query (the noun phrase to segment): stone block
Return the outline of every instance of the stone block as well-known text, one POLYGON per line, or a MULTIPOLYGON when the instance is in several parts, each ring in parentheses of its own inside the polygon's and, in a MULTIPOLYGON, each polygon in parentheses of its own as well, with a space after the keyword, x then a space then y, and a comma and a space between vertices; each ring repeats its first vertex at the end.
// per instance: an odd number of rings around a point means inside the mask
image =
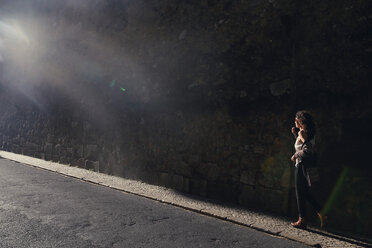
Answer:
POLYGON ((46 160, 45 157, 45 153, 41 153, 43 152, 39 153, 40 157, 38 158, 46 160))
POLYGON ((220 169, 217 164, 211 163, 203 163, 199 165, 199 166, 195 168, 198 173, 203 176, 203 178, 209 181, 216 181, 219 179, 220 175, 220 169))
POLYGON ((241 170, 238 168, 233 168, 229 170, 229 179, 230 179, 232 183, 239 183, 241 174, 241 170))
POLYGON ((98 146, 96 145, 86 145, 84 148, 84 157, 89 160, 94 160, 94 161, 98 160, 98 146))
POLYGON ((172 183, 172 187, 180 191, 184 190, 183 189, 184 179, 183 181, 183 176, 179 175, 173 175, 173 179, 172 177, 173 182, 172 183))
POLYGON ((52 161, 55 162, 59 162, 60 160, 60 159, 59 155, 52 155, 52 161))
POLYGON ((196 154, 188 156, 187 156, 186 160, 188 164, 192 167, 196 167, 199 166, 201 158, 199 155, 194 155, 196 154))
POLYGON ((285 213, 287 210, 288 200, 288 191, 283 191, 279 190, 269 189, 259 187, 255 189, 257 190, 256 194, 256 202, 258 203, 258 207, 262 209, 267 211, 271 211, 277 213, 285 213))
POLYGON ((25 148, 22 153, 27 156, 34 156, 34 152, 29 150, 25 150, 25 148))
POLYGON ((114 160, 110 160, 110 162, 105 166, 108 166, 108 170, 115 176, 131 178, 137 178, 138 170, 131 168, 122 166, 122 165, 115 163, 115 161, 114 160))
POLYGON ((53 144, 49 143, 46 143, 44 146, 44 152, 47 154, 51 154, 53 150, 53 144))
POLYGON ((54 136, 50 134, 48 134, 47 137, 47 142, 49 143, 53 143, 54 141, 54 136))
POLYGON ((39 151, 39 146, 37 144, 30 142, 26 142, 25 146, 25 150, 26 149, 31 152, 35 152, 39 151))
POLYGON ((99 172, 99 161, 97 161, 85 160, 85 163, 84 168, 90 170, 95 170, 93 171, 99 172))
POLYGON ((256 172, 251 170, 246 170, 242 172, 240 178, 240 182, 244 184, 251 185, 255 185, 255 182, 256 172))
POLYGON ((77 150, 77 154, 75 154, 79 157, 84 157, 84 145, 83 147, 82 145, 78 147, 77 150))
POLYGON ((162 172, 160 173, 159 174, 159 184, 160 186, 169 187, 172 185, 172 178, 171 174, 163 172, 162 172))
POLYGON ((209 181, 216 181, 220 178, 221 174, 221 170, 219 166, 216 164, 209 164, 209 166, 207 174, 204 176, 206 176, 206 180, 209 181))
POLYGON ((183 184, 183 191, 187 193, 191 192, 190 191, 190 179, 186 177, 184 177, 183 184))
POLYGON ((54 154, 59 155, 60 155, 60 154, 62 147, 60 144, 56 144, 58 145, 55 145, 54 150, 54 154))
POLYGON ((289 79, 270 84, 270 91, 272 95, 276 96, 280 96, 289 92, 290 91, 291 81, 292 80, 289 79))
POLYGON ((47 161, 51 161, 52 159, 52 155, 48 153, 46 153, 45 156, 45 160, 47 161))
POLYGON ((208 197, 211 198, 218 199, 225 202, 236 203, 238 202, 239 192, 238 186, 240 186, 236 183, 230 182, 209 182, 209 180, 207 185, 208 191, 208 197))
MULTIPOLYGON (((231 153, 228 153, 227 157, 225 158, 224 165, 229 168, 238 168, 240 165, 240 159, 238 155, 236 154, 234 153, 236 152, 231 151, 231 153)), ((234 149, 230 149, 228 150, 232 150, 234 149)))
POLYGON ((148 172, 144 172, 144 174, 143 181, 150 184, 155 185, 159 185, 159 180, 158 175, 154 172, 150 171, 148 172))
POLYGON ((199 195, 203 197, 206 197, 207 195, 207 188, 208 184, 206 180, 201 180, 199 185, 200 185, 199 191, 199 195))
POLYGON ((35 158, 44 159, 42 157, 42 153, 36 152, 34 155, 35 158))
POLYGON ((93 163, 94 171, 99 172, 100 172, 100 168, 99 170, 100 166, 100 165, 99 161, 96 161, 93 163))
POLYGON ((177 174, 190 177, 192 173, 190 168, 189 165, 182 161, 178 162, 177 161, 174 165, 173 163, 172 171, 177 174))
POLYGON ((66 149, 62 147, 60 150, 60 154, 58 155, 65 157, 67 156, 67 149, 66 149))
POLYGON ((188 149, 187 145, 182 143, 183 144, 181 144, 176 147, 176 151, 179 152, 186 152, 188 149))
POLYGON ((60 157, 60 161, 58 161, 62 164, 70 164, 71 162, 71 158, 65 157, 60 157))
POLYGON ((66 156, 71 157, 73 157, 74 153, 72 148, 67 148, 66 151, 66 156))
POLYGON ((244 185, 242 188, 241 193, 238 199, 239 203, 245 206, 254 207, 256 206, 256 191, 254 187, 249 185, 244 185))
POLYGON ((266 152, 265 151, 265 147, 263 146, 256 146, 253 148, 253 152, 256 154, 265 154, 266 152))
POLYGON ((212 181, 208 181, 207 186, 207 194, 209 198, 218 199, 222 199, 221 190, 220 184, 216 182, 212 181))
POLYGON ((79 167, 81 168, 85 168, 85 159, 84 158, 80 158, 73 163, 75 164, 79 167))
POLYGON ((281 182, 280 184, 282 188, 289 188, 291 187, 290 183, 291 185, 291 180, 290 175, 291 177, 290 168, 286 168, 288 169, 285 169, 281 178, 281 182))
POLYGON ((200 185, 200 180, 194 178, 190 178, 189 183, 189 192, 193 194, 198 195, 200 190, 199 191, 200 185))

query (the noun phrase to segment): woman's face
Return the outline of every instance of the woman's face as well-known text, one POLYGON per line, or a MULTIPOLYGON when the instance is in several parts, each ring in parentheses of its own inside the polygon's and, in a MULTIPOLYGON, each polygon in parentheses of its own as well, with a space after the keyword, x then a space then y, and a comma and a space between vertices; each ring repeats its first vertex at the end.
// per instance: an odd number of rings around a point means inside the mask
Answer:
POLYGON ((296 118, 295 120, 295 124, 296 128, 301 128, 302 126, 299 120, 296 118))

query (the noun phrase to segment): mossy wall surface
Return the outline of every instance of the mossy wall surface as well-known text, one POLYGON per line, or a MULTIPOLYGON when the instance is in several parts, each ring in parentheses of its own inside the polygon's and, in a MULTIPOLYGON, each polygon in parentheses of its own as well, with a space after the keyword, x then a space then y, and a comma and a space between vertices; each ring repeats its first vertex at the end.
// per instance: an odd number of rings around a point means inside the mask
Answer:
MULTIPOLYGON (((0 147, 5 150, 91 169, 104 173, 141 180, 186 192, 281 214, 296 215, 296 209, 293 179, 293 165, 290 161, 294 140, 290 131, 297 110, 306 109, 312 112, 317 126, 316 142, 319 161, 321 181, 314 185, 313 192, 326 207, 330 220, 330 227, 367 235, 371 234, 372 219, 369 214, 372 204, 370 153, 371 94, 370 77, 368 67, 371 55, 371 21, 369 1, 245 1, 241 0, 155 1, 93 1, 90 6, 70 1, 56 5, 41 1, 35 1, 34 11, 43 23, 47 23, 49 45, 42 65, 46 73, 24 89, 11 82, 12 77, 2 76, 0 87, 0 147)), ((5 60, 0 65, 1 75, 7 75, 5 60)))

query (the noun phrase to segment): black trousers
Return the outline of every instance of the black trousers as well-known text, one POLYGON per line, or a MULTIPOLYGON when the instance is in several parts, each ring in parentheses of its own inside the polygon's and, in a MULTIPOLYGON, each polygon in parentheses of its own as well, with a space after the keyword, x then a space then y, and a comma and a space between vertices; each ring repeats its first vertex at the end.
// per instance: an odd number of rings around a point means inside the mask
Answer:
POLYGON ((302 219, 306 217, 306 201, 308 201, 312 206, 317 213, 320 213, 321 208, 317 201, 312 197, 309 191, 309 185, 306 177, 306 173, 302 163, 301 165, 301 163, 296 167, 295 174, 295 182, 296 192, 297 204, 299 215, 302 219))

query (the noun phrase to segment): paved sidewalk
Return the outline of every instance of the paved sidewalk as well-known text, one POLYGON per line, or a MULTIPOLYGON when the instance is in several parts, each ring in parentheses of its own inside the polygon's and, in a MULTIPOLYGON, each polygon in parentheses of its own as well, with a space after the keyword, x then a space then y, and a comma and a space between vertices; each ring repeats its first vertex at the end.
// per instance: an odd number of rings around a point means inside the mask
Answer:
POLYGON ((227 206, 193 196, 183 194, 167 188, 151 185, 137 181, 112 176, 83 169, 61 164, 3 151, 0 151, 0 156, 4 158, 62 174, 83 180, 89 182, 105 186, 166 203, 206 215, 215 217, 259 230, 277 236, 301 242, 314 247, 332 247, 336 248, 359 247, 370 247, 371 244, 336 235, 311 227, 307 230, 302 230, 293 228, 289 225, 290 219, 275 217, 269 215, 244 209, 237 207, 227 206))

